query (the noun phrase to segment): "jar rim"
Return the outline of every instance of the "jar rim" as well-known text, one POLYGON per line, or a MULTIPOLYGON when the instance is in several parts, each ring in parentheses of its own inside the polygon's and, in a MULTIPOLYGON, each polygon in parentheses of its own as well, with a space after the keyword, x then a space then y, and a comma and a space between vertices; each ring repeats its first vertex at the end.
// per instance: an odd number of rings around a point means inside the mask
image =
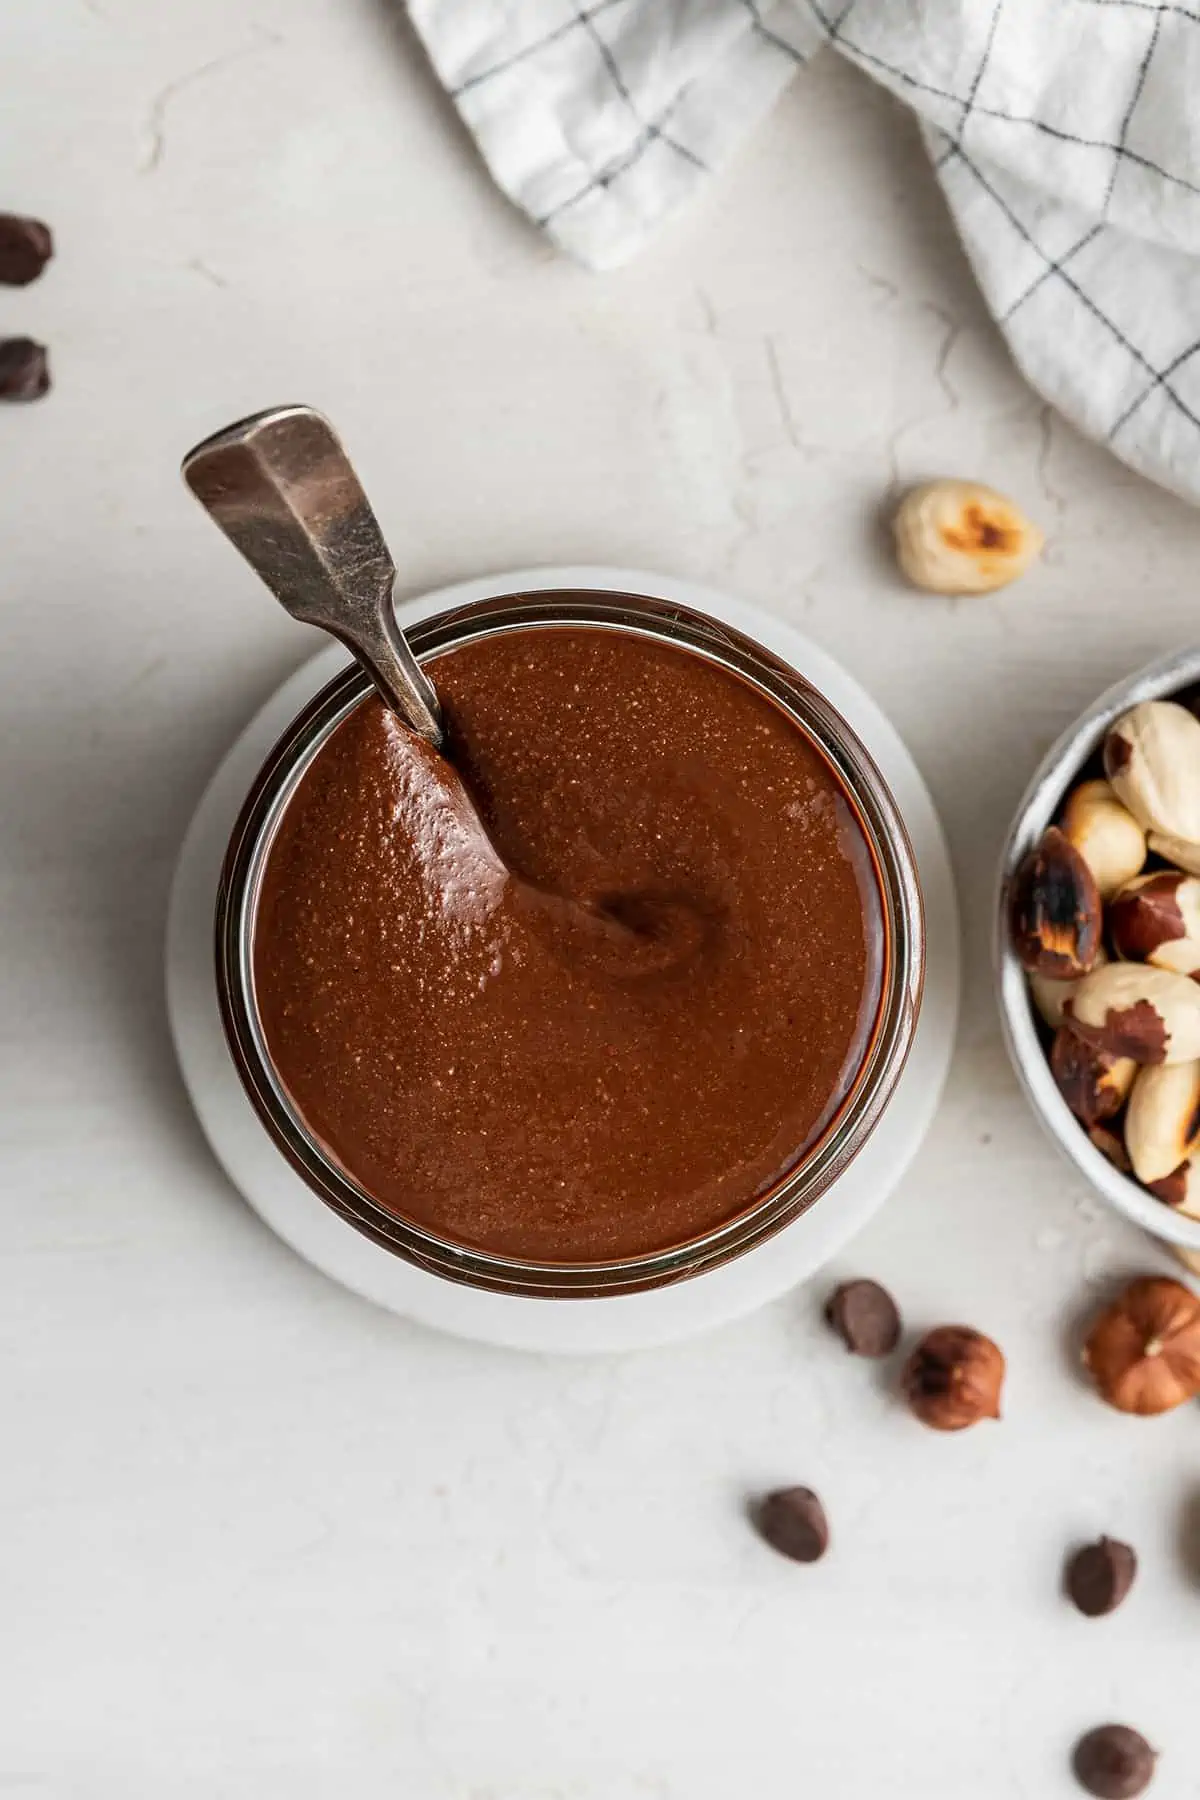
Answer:
POLYGON ((350 1225, 392 1253, 447 1279, 510 1294, 564 1298, 631 1293, 678 1281, 741 1255, 790 1224, 826 1193, 866 1141, 888 1103, 908 1056, 919 1010, 925 958, 923 907, 915 859, 901 815, 875 762, 842 716, 803 675, 748 636, 690 607, 634 594, 565 589, 495 597, 446 611, 406 628, 419 660, 497 633, 530 628, 600 627, 648 636, 704 656, 751 682, 789 716, 831 767, 855 813, 872 858, 884 924, 884 969, 874 1027, 852 1083, 816 1143, 767 1191, 728 1221, 681 1244, 605 1262, 537 1262, 460 1245, 383 1207, 337 1163, 310 1130, 274 1070, 258 1014, 253 977, 253 939, 263 874, 280 821, 304 775, 333 732, 372 691, 368 677, 353 663, 318 693, 289 726, 264 762, 234 827, 219 883, 215 918, 217 991, 225 1035, 242 1084, 276 1147, 316 1194, 350 1225))

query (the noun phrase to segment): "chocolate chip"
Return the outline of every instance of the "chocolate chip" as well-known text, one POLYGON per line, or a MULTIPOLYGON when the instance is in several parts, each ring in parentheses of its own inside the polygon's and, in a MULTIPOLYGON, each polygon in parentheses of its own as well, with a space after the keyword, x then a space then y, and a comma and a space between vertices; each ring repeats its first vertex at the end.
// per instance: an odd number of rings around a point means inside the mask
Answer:
POLYGON ((784 1556, 802 1563, 815 1562, 823 1556, 829 1544, 829 1528, 822 1504, 814 1492, 806 1487, 797 1486, 770 1493, 757 1508, 756 1523, 760 1534, 769 1545, 784 1556))
POLYGON ((17 402, 28 402, 42 397, 50 387, 47 353, 44 347, 28 338, 0 339, 0 401, 17 402))
POLYGON ((1080 1611, 1088 1617, 1098 1617, 1113 1612, 1127 1596, 1138 1570, 1135 1550, 1123 1543, 1103 1537, 1096 1542, 1082 1547, 1069 1560, 1066 1571, 1066 1586, 1069 1596, 1080 1611))
POLYGON ((1145 1791, 1154 1776, 1156 1753, 1139 1733, 1128 1727, 1109 1724, 1090 1731, 1076 1745, 1073 1758, 1074 1773, 1081 1786, 1100 1800, 1131 1800, 1145 1791))
POLYGON ((897 1347, 901 1333, 901 1319, 897 1306, 889 1293, 879 1284, 869 1279, 858 1279, 842 1283, 830 1297, 825 1310, 826 1320, 841 1338, 851 1353, 868 1357, 885 1357, 897 1347))
POLYGON ((36 219, 0 213, 0 283, 17 286, 27 285, 37 278, 53 255, 53 241, 49 228, 36 219))

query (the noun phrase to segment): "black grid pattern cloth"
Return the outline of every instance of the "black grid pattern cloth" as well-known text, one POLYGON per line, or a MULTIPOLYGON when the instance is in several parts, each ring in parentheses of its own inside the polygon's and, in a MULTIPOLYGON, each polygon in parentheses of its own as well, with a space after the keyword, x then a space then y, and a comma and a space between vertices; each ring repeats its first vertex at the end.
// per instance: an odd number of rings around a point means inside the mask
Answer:
POLYGON ((1200 1, 1176 0, 408 0, 408 12, 500 187, 568 253, 594 268, 612 267, 633 256, 727 159, 801 64, 829 43, 921 112, 934 164, 986 298, 1028 379, 1073 422, 1143 472, 1193 499, 1200 499, 1200 1))

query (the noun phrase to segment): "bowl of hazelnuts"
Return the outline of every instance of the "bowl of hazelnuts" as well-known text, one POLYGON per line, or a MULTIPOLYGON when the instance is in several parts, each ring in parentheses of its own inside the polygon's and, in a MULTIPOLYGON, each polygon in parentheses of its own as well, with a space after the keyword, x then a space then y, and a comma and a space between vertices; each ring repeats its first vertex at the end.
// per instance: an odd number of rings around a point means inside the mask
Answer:
POLYGON ((1082 1174, 1118 1209, 1161 1239, 1200 1252, 1200 648, 1166 657, 1106 693, 1054 744, 1025 793, 1002 858, 996 939, 997 979, 1004 1036, 1019 1078, 1045 1127, 1082 1174))

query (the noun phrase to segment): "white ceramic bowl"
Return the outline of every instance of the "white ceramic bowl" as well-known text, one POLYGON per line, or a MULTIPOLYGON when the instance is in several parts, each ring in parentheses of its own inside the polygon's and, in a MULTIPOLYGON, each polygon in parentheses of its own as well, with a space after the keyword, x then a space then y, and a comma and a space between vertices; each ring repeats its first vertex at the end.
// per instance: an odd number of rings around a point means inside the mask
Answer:
POLYGON ((1015 1070, 1042 1124, 1066 1156, 1113 1207, 1162 1240, 1200 1252, 1200 1221, 1177 1213, 1118 1170, 1095 1147, 1068 1108, 1053 1079, 1026 977, 1010 945, 1008 922, 1010 886, 1017 867, 1056 817, 1065 797, 1115 721, 1133 705, 1146 700, 1168 698, 1200 682, 1200 646, 1167 655, 1106 691, 1063 733, 1039 766, 1022 800, 1002 854, 995 923, 995 969, 1003 1033, 1015 1070))

